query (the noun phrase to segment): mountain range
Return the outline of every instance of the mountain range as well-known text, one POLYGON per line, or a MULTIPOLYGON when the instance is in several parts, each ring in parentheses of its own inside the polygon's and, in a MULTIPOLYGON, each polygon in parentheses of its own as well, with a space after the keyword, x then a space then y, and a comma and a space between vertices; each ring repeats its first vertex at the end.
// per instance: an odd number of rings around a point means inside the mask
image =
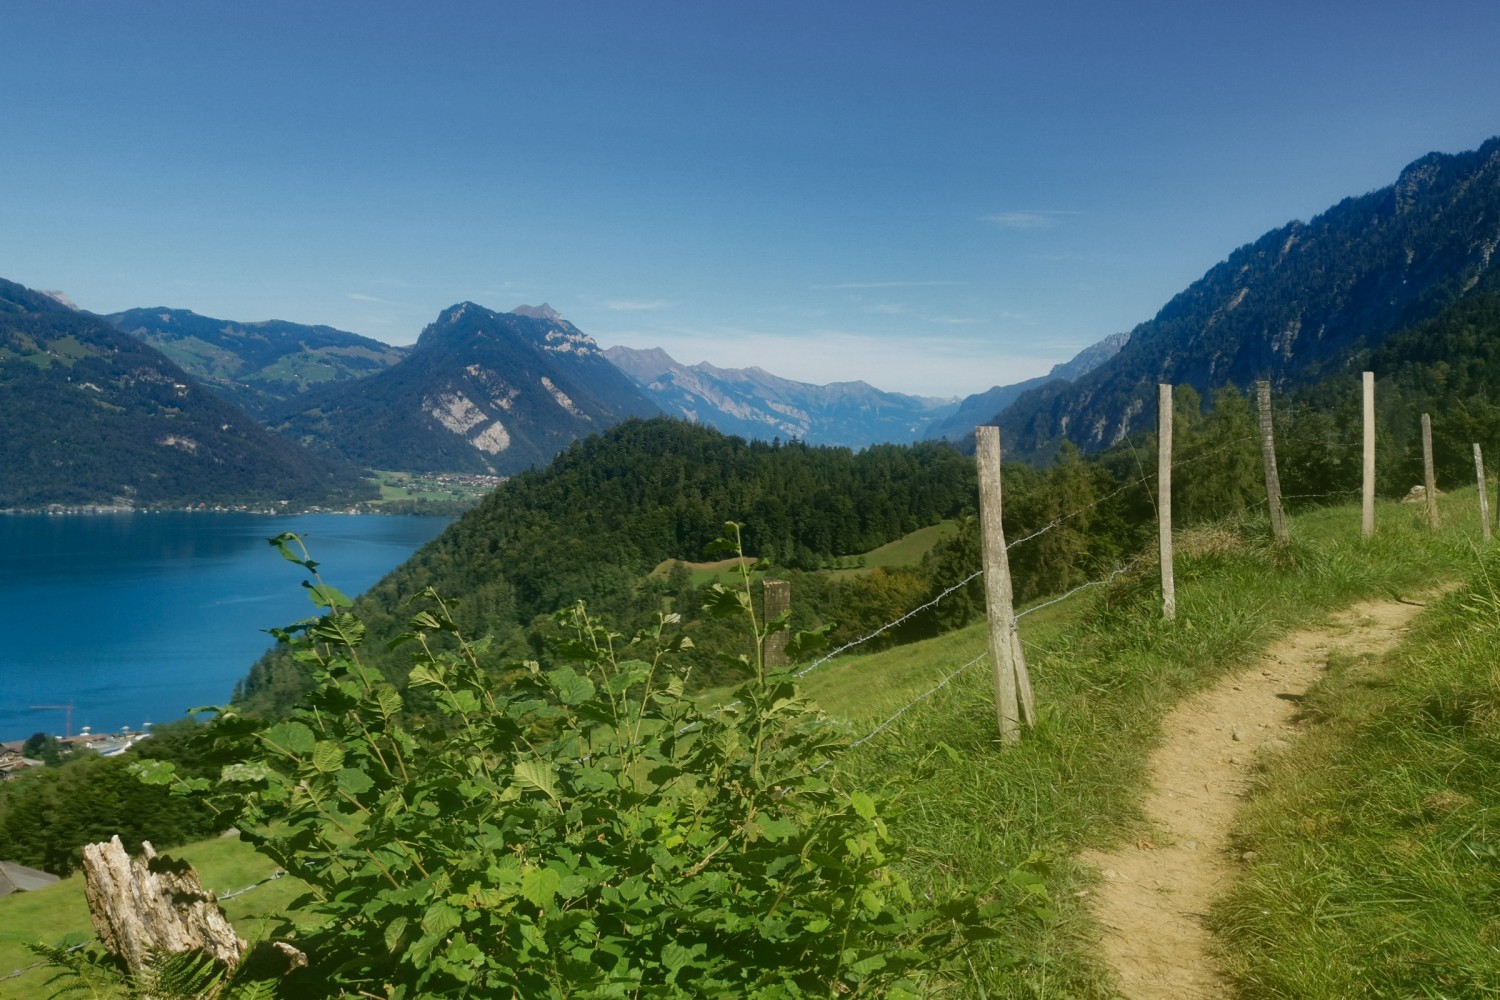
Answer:
POLYGON ((1453 305, 1500 287, 1492 261, 1500 236, 1500 139, 1491 139, 1476 150, 1458 154, 1430 153, 1407 166, 1391 186, 1343 201, 1307 222, 1293 221, 1238 249, 1166 304, 1154 318, 1138 325, 1115 357, 1075 382, 1057 382, 1025 393, 997 416, 1010 454, 1045 461, 1065 439, 1088 451, 1106 448, 1154 419, 1156 384, 1190 385, 1203 396, 1225 384, 1244 389, 1260 378, 1285 391, 1357 371, 1373 350, 1397 332, 1441 315, 1453 305))
POLYGON ((93 315, 70 308, 57 298, 0 278, 0 427, 0 509, 48 506, 143 506, 203 504, 344 504, 374 493, 351 465, 317 458, 287 439, 268 431, 242 410, 201 385, 160 352, 93 315))
POLYGON ((633 416, 657 416, 661 411, 618 369, 611 365, 593 340, 549 309, 523 307, 524 312, 499 313, 467 301, 446 309, 422 333, 407 357, 399 364, 356 381, 343 381, 312 388, 271 413, 270 426, 316 451, 374 469, 507 475, 544 463, 571 442, 633 416))
POLYGON ((925 438, 928 423, 956 408, 956 402, 881 391, 862 381, 814 385, 778 377, 760 368, 724 369, 705 363, 682 365, 660 348, 641 350, 616 345, 604 351, 606 357, 634 380, 644 393, 668 414, 751 439, 795 439, 811 443, 861 448, 874 443, 905 443, 925 438))
POLYGON ((103 317, 112 325, 158 349, 196 379, 262 419, 273 406, 324 383, 364 377, 394 365, 410 353, 408 348, 390 346, 366 337, 325 326, 311 326, 276 320, 247 323, 201 316, 189 310, 161 307, 133 309, 103 317))

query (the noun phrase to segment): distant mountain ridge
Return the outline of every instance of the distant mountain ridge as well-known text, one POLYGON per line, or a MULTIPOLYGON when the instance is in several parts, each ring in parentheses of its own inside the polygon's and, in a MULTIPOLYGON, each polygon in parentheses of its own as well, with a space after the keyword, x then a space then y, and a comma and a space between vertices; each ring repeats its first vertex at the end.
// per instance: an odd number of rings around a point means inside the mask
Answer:
POLYGON ((197 379, 258 416, 263 416, 275 405, 322 383, 364 377, 396 364, 409 353, 409 348, 390 346, 370 338, 324 326, 311 326, 278 320, 245 323, 202 316, 185 309, 158 307, 132 309, 103 317, 111 324, 160 350, 197 379))
POLYGON ((395 366, 364 378, 315 388, 272 413, 271 425, 316 449, 371 468, 423 472, 445 471, 508 475, 546 462, 571 442, 633 416, 656 416, 661 411, 606 359, 594 341, 548 307, 522 307, 538 314, 499 313, 467 301, 446 309, 422 333, 407 357, 395 366))
POLYGON ((33 508, 47 506, 187 506, 193 504, 249 504, 342 505, 374 494, 351 467, 325 461, 260 426, 252 417, 203 387, 163 354, 96 316, 67 307, 54 293, 43 294, 0 278, 0 427, 0 508, 33 508))
POLYGON ((1107 447, 1152 420, 1157 382, 1192 385, 1202 396, 1227 383, 1245 389, 1256 379, 1268 379, 1279 388, 1295 388, 1347 370, 1393 333, 1439 315, 1456 303, 1500 287, 1492 261, 1500 236, 1500 141, 1497 137, 1473 151, 1457 154, 1431 153, 1406 166, 1392 186, 1344 200, 1308 222, 1294 221, 1240 248, 1175 297, 1152 320, 1138 325, 1115 358, 1072 383, 1054 383, 1026 393, 1001 413, 1000 422, 1010 453, 1046 460, 1066 438, 1088 451, 1107 447))
POLYGON ((996 386, 984 392, 966 397, 953 415, 931 422, 924 432, 924 438, 958 441, 972 435, 976 426, 995 424, 1002 410, 1028 391, 1059 380, 1072 381, 1089 373, 1115 356, 1129 339, 1130 333, 1115 333, 1086 348, 1068 361, 1055 365, 1047 375, 1004 386, 996 386))
POLYGON ((604 355, 631 378, 666 413, 750 439, 797 439, 813 444, 861 448, 874 443, 907 443, 919 440, 934 415, 944 413, 953 403, 879 390, 861 381, 813 385, 775 376, 758 367, 725 370, 706 363, 682 365, 661 348, 639 349, 616 346, 604 350, 604 355))

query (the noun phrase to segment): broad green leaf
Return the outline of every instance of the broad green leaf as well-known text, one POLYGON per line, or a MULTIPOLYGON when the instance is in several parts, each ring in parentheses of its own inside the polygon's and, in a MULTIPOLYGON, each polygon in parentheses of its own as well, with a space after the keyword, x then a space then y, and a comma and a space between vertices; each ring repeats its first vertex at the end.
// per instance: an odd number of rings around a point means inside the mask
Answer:
POLYGON ((129 766, 130 772, 142 783, 150 785, 165 785, 170 784, 175 776, 175 764, 169 761, 157 760, 133 761, 129 766))
POLYGON ((404 704, 401 694, 389 685, 384 685, 376 691, 376 700, 381 713, 384 717, 389 718, 400 712, 404 704))
POLYGON ((543 792, 555 803, 559 801, 557 790, 557 773, 552 765, 536 760, 524 760, 515 764, 514 777, 517 784, 543 792))
POLYGON ((406 916, 398 916, 387 925, 384 930, 384 938, 387 949, 394 953, 400 944, 407 928, 408 922, 406 916))
POLYGON ((345 753, 341 745, 331 740, 317 741, 314 749, 312 763, 316 770, 325 773, 331 773, 339 770, 343 765, 345 753))
POLYGON ((550 907, 556 895, 560 882, 560 877, 557 872, 547 868, 533 868, 523 874, 521 882, 521 894, 540 909, 545 911, 550 907))
POLYGON ((726 617, 743 614, 750 608, 750 596, 743 591, 731 589, 718 582, 710 586, 702 609, 713 617, 726 617))
POLYGON ((851 804, 859 816, 867 820, 873 820, 876 815, 876 808, 873 800, 866 792, 856 790, 851 795, 851 804))
POLYGON ((594 684, 586 677, 579 675, 570 667, 565 666, 547 672, 547 676, 560 701, 568 705, 576 705, 586 701, 593 697, 595 691, 594 684))
POLYGON ((339 789, 349 795, 358 795, 375 786, 373 781, 365 772, 350 768, 344 768, 338 771, 336 782, 339 789))
POLYGON ((443 934, 459 926, 462 919, 462 913, 458 908, 441 900, 430 905, 424 913, 421 922, 422 929, 429 934, 443 934))
POLYGON ((331 608, 352 606, 352 601, 335 588, 325 584, 314 584, 305 580, 302 585, 307 589, 310 600, 317 606, 331 608))
POLYGON ((798 826, 794 820, 785 818, 775 818, 763 813, 756 817, 755 821, 766 840, 776 842, 794 835, 798 832, 798 826))
POLYGON ((423 664, 419 663, 413 667, 408 676, 408 682, 411 687, 432 686, 437 686, 443 683, 440 666, 435 669, 436 665, 423 664))
POLYGON ((293 754, 304 754, 313 752, 315 737, 311 729, 302 722, 293 721, 280 723, 272 727, 264 734, 263 739, 273 747, 293 754))

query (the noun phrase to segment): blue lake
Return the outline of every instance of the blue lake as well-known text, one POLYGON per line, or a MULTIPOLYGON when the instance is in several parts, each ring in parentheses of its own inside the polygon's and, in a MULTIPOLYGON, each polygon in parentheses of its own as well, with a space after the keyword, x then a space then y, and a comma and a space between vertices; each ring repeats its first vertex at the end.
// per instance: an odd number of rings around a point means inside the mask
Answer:
POLYGON ((279 517, 238 513, 173 513, 85 515, 0 515, 0 740, 22 739, 37 731, 63 735, 66 711, 31 707, 72 705, 71 730, 117 731, 177 719, 190 707, 228 702, 236 682, 274 641, 264 631, 308 616, 316 611, 300 585, 307 572, 280 557, 266 540, 286 530, 303 536, 326 582, 352 596, 365 590, 448 526, 445 518, 318 514, 279 517))

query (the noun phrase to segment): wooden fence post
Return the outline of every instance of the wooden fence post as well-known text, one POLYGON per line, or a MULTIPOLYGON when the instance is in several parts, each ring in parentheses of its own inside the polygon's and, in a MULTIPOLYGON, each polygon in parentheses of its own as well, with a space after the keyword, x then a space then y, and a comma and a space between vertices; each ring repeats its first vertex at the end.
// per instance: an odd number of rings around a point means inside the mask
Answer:
POLYGON ((1286 544, 1289 540, 1287 524, 1281 500, 1279 478, 1276 462, 1269 381, 1261 380, 1256 383, 1263 462, 1269 513, 1275 541, 1279 544, 1286 544))
POLYGON ((1482 535, 1485 542, 1490 542, 1492 536, 1489 509, 1488 489, 1484 469, 1481 446, 1477 443, 1472 443, 1478 488, 1479 508, 1482 527, 1482 535))
POLYGON ((1369 538, 1373 535, 1375 524, 1374 499, 1375 491, 1375 442, 1374 405, 1375 382, 1373 372, 1365 371, 1363 375, 1363 456, 1362 537, 1369 538))
POLYGON ((1421 418, 1421 431, 1423 451, 1424 475, 1424 490, 1430 530, 1435 530, 1440 526, 1436 501, 1436 489, 1433 459, 1431 419, 1429 413, 1422 413, 1421 418))
MULTIPOLYGON (((768 624, 790 609, 790 581, 767 579, 763 581, 763 603, 764 621, 768 624)), ((767 634, 763 650, 764 667, 768 670, 785 668, 787 664, 786 648, 789 634, 785 629, 767 634)))
POLYGON ((107 842, 82 846, 86 898, 96 930, 106 948, 136 974, 149 965, 155 953, 201 951, 229 969, 235 969, 246 949, 245 942, 238 938, 212 893, 203 889, 194 870, 184 862, 172 862, 159 858, 149 842, 142 843, 143 855, 137 859, 128 856, 118 835, 107 842))
MULTIPOLYGON (((1001 458, 999 428, 991 426, 976 427, 976 459, 978 464, 983 563, 988 629, 988 645, 995 685, 997 722, 1002 744, 1013 745, 1020 741, 1019 679, 1024 675, 1024 664, 1018 665, 1016 655, 1019 645, 1016 635, 1012 588, 1002 518, 1001 458)), ((1024 686, 1029 691, 1029 680, 1024 686)))
POLYGON ((1172 536, 1171 492, 1173 416, 1172 384, 1158 384, 1158 494, 1157 498, 1162 601, 1164 618, 1175 622, 1176 607, 1172 536))

